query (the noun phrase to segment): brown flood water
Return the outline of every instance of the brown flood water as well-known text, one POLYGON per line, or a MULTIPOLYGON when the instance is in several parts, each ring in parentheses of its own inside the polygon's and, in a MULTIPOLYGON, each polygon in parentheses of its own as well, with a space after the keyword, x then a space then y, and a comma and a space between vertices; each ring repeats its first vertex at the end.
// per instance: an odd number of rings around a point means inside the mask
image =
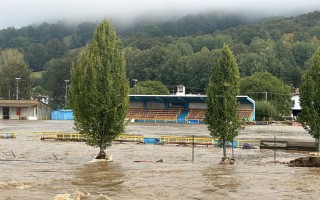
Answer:
MULTIPOLYGON (((123 144, 115 144, 106 151, 113 156, 113 162, 90 162, 97 153, 99 149, 90 147, 82 142, 62 142, 33 140, 33 135, 28 135, 18 135, 16 139, 0 139, 0 199, 11 200, 29 199, 36 200, 53 199, 62 194, 69 194, 71 199, 77 191, 92 194, 85 199, 97 199, 100 194, 106 195, 111 199, 239 199, 319 199, 320 168, 293 168, 286 165, 273 163, 274 157, 274 151, 255 149, 251 150, 235 149, 236 164, 226 166, 218 164, 221 158, 222 152, 220 148, 195 147, 195 162, 191 161, 192 148, 172 145, 159 146, 127 143, 123 144), (164 162, 160 163, 156 161, 162 158, 164 162), (147 161, 145 162, 133 162, 135 161, 147 161)), ((277 161, 286 162, 306 154, 304 153, 276 151, 277 161)), ((228 149, 229 156, 232 149, 228 149)))

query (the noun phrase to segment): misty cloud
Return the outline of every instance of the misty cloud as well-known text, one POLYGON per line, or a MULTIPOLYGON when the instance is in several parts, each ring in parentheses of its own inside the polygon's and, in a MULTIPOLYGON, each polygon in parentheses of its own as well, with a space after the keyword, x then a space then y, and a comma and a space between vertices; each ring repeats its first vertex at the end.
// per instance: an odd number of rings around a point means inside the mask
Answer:
POLYGON ((12 26, 19 27, 28 25, 34 23, 41 23, 45 21, 56 21, 61 19, 73 21, 77 21, 98 20, 104 17, 114 18, 123 22, 130 22, 135 18, 140 16, 149 14, 155 16, 171 16, 178 15, 193 14, 204 11, 211 11, 244 13, 249 16, 260 15, 258 16, 284 15, 288 16, 295 15, 316 10, 320 10, 320 0, 307 0, 303 1, 299 0, 269 0, 265 1, 249 0, 160 0, 137 0, 133 1, 129 0, 5 0, 1 2, 0 23, 0 29, 12 26))

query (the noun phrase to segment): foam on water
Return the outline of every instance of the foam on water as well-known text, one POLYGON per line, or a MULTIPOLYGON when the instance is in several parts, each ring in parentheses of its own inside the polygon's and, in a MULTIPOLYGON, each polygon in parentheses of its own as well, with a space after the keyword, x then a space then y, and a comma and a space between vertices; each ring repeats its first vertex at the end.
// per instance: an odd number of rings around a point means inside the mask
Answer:
POLYGON ((79 192, 81 191, 75 191, 73 195, 67 193, 65 194, 59 194, 54 197, 53 200, 79 200, 83 199, 92 200, 110 200, 107 195, 101 195, 103 194, 97 195, 93 195, 89 193, 79 192))

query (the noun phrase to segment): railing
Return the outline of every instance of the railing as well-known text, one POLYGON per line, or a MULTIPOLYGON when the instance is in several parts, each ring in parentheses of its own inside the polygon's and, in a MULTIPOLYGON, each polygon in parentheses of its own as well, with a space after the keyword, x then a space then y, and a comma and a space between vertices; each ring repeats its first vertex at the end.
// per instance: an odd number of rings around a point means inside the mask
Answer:
MULTIPOLYGON (((188 145, 192 144, 199 145, 207 145, 205 146, 213 145, 217 145, 219 141, 218 139, 210 137, 202 137, 182 136, 152 136, 154 137, 139 135, 121 134, 115 138, 114 142, 118 142, 123 143, 128 142, 145 143, 146 139, 155 139, 159 140, 159 144, 169 144, 188 145)), ((60 132, 41 132, 40 135, 41 135, 40 140, 49 140, 70 141, 85 141, 88 139, 84 135, 76 133, 60 132)), ((22 133, 18 132, 16 133, 0 133, 0 138, 12 139, 16 139, 17 135, 22 134, 33 134, 33 139, 36 140, 36 136, 40 133, 22 133)), ((245 143, 255 144, 258 148, 261 140, 234 140, 234 147, 241 147, 245 143)), ((264 142, 266 141, 261 141, 264 142)))
POLYGON ((172 136, 160 136, 160 142, 166 144, 183 144, 181 145, 190 144, 194 144, 209 145, 213 145, 215 140, 214 138, 200 137, 194 137, 172 136))
POLYGON ((79 141, 84 141, 88 139, 84 136, 84 135, 76 133, 72 133, 54 132, 42 132, 41 135, 41 140, 51 139, 58 140, 62 140, 79 141))
POLYGON ((140 135, 130 135, 122 134, 117 137, 116 138, 114 141, 123 142, 136 142, 143 143, 144 141, 144 136, 140 135))

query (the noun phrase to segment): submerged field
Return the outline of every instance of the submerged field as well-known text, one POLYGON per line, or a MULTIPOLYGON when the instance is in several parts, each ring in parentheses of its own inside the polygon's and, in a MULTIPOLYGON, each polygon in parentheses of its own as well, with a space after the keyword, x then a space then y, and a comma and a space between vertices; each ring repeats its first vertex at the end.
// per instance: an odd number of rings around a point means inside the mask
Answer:
MULTIPOLYGON (((18 134, 16 139, 0 139, 0 193, 1 199, 51 199, 60 197, 72 199, 77 192, 86 193, 87 199, 96 199, 102 195, 106 195, 111 199, 269 199, 318 199, 320 193, 318 189, 320 168, 293 168, 279 162, 286 162, 309 153, 307 152, 292 152, 254 149, 250 150, 235 149, 236 164, 227 166, 218 164, 221 158, 222 152, 220 148, 206 147, 195 147, 194 162, 192 162, 192 148, 173 145, 166 145, 120 144, 116 143, 106 151, 113 156, 113 163, 102 162, 91 163, 92 158, 98 153, 98 149, 88 146, 82 142, 63 142, 34 140, 32 134, 18 134), (273 163, 275 154, 278 162, 273 163), (164 159, 162 163, 155 162, 160 159, 164 159)), ((309 141, 313 140, 301 127, 277 126, 254 126, 245 128, 238 137, 248 139, 271 138, 275 135, 280 138, 309 141)), ((68 132, 73 131, 73 121, 0 121, 0 132, 28 132, 59 131, 68 132)), ((151 135, 166 135, 170 134, 185 135, 191 134, 202 135, 209 135, 205 125, 155 125, 131 124, 127 128, 127 133, 151 135)), ((231 154, 230 148, 227 155, 231 154)))

